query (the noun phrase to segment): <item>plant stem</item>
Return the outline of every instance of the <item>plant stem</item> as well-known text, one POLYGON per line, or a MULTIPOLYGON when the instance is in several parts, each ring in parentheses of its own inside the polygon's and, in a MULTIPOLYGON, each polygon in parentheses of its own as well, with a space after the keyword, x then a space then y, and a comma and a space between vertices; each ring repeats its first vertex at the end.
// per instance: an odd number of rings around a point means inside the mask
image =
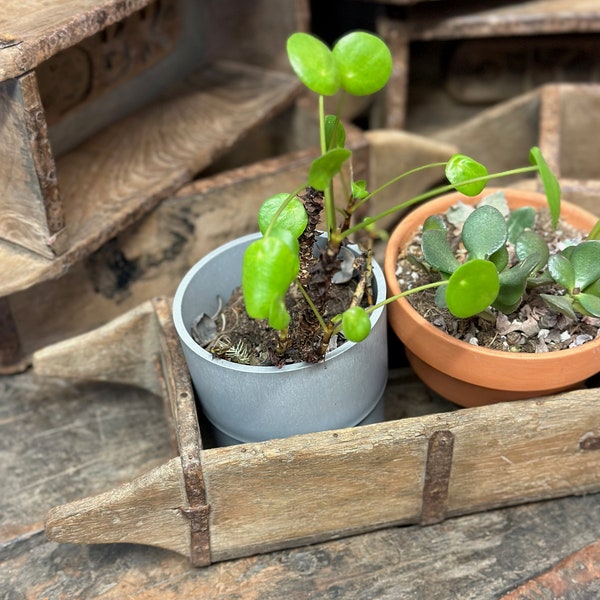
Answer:
MULTIPOLYGON (((327 230, 329 236, 334 229, 336 222, 336 212, 333 194, 333 185, 330 183, 324 191, 324 201, 327 230)), ((320 139, 321 155, 324 155, 327 151, 327 144, 325 128, 324 96, 320 95, 319 98, 319 125, 320 139)))
POLYGON ((435 163, 432 163, 414 168, 399 175, 383 184, 378 188, 371 192, 361 200, 355 204, 355 208, 358 208, 378 193, 395 183, 408 176, 427 169, 439 167, 445 167, 446 162, 439 162, 435 163))
POLYGON ((327 325, 318 310, 314 303, 300 282, 296 279, 296 283, 301 292, 318 321, 325 334, 326 335, 330 333, 331 328, 327 326, 327 325))
MULTIPOLYGON (((372 217, 367 217, 361 222, 342 233, 340 237, 345 238, 389 215, 441 194, 455 190, 458 186, 490 180, 496 178, 506 177, 508 176, 539 171, 537 166, 519 168, 504 172, 492 174, 463 181, 458 184, 449 184, 434 189, 419 195, 409 200, 395 206, 372 217)), ((383 189, 382 185, 377 191, 383 189)))
POLYGON ((410 289, 388 298, 377 304, 373 306, 366 308, 365 311, 369 313, 400 298, 429 289, 434 288, 440 287, 448 284, 448 280, 441 280, 439 281, 430 283, 410 289))

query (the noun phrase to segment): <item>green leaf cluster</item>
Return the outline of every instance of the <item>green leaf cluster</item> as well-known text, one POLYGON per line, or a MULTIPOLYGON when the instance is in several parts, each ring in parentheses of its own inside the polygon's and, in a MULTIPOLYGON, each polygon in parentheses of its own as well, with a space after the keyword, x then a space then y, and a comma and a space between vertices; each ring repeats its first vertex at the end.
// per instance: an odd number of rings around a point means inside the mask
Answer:
MULTIPOLYGON (((557 223, 560 210, 560 188, 538 148, 532 148, 529 156, 530 166, 490 174, 484 165, 463 154, 454 155, 448 162, 428 164, 400 174, 370 192, 365 181, 353 181, 351 167, 352 151, 346 147, 346 133, 339 115, 325 115, 324 97, 340 93, 340 111, 344 94, 363 96, 376 93, 386 85, 392 72, 391 52, 385 43, 375 35, 362 31, 345 34, 331 48, 309 33, 295 33, 288 38, 287 51, 290 65, 301 82, 319 96, 319 120, 320 154, 311 164, 304 180, 293 193, 279 193, 267 199, 259 209, 258 222, 263 237, 248 247, 243 261, 242 286, 247 312, 252 318, 265 319, 285 336, 290 317, 285 305, 286 292, 296 281, 299 268, 299 238, 305 230, 308 220, 305 209, 298 196, 307 187, 323 193, 328 256, 337 256, 343 244, 354 234, 362 230, 371 238, 381 234, 375 227, 378 220, 446 192, 457 190, 468 196, 478 195, 493 178, 537 172, 545 189, 553 222, 557 223), (381 191, 408 176, 431 168, 444 170, 448 183, 401 202, 377 214, 353 223, 353 217, 362 206, 381 191), (336 205, 333 182, 338 177, 344 194, 343 201, 336 205)), ((458 316, 469 316, 485 310, 490 305, 506 309, 515 305, 532 275, 542 269, 548 257, 538 240, 529 231, 533 217, 531 211, 514 211, 507 222, 497 210, 490 206, 475 211, 465 224, 463 242, 469 254, 466 263, 460 264, 449 249, 442 221, 434 218, 424 226, 424 258, 441 276, 442 282, 429 285, 436 288, 439 301, 446 304, 458 316), (520 262, 508 269, 507 239, 515 243, 520 262)), ((301 286, 300 290, 319 321, 326 337, 341 330, 350 341, 360 341, 369 334, 370 327, 369 313, 377 307, 353 307, 326 324, 301 286)), ((569 295, 573 310, 583 309, 595 315, 595 306, 588 296, 595 294, 594 283, 581 290, 574 283, 569 295)), ((568 271, 562 259, 552 259, 555 272, 568 271)), ((574 270, 582 269, 576 254, 574 270)), ((564 253, 564 261, 573 258, 564 253)))
POLYGON ((600 240, 588 239, 578 244, 565 248, 562 252, 552 255, 548 262, 548 271, 553 280, 563 288, 565 294, 560 296, 545 294, 540 295, 549 306, 569 317, 575 319, 577 313, 600 317, 600 240))
POLYGON ((438 272, 446 285, 439 287, 436 297, 437 303, 448 308, 453 315, 459 318, 467 318, 485 312, 490 306, 506 314, 515 311, 521 303, 525 291, 529 288, 555 282, 562 290, 564 295, 540 294, 549 307, 573 319, 579 314, 600 317, 600 239, 591 239, 596 236, 595 227, 587 239, 552 256, 544 239, 533 231, 535 212, 530 206, 513 210, 506 219, 499 210, 490 204, 485 204, 485 200, 466 218, 462 231, 461 242, 467 252, 466 258, 461 264, 451 249, 445 224, 440 216, 429 217, 423 225, 422 252, 426 269, 438 272), (513 244, 517 261, 509 267, 508 241, 513 244))
POLYGON ((430 269, 438 272, 448 284, 439 288, 436 298, 439 304, 448 308, 453 315, 459 318, 467 318, 483 312, 491 306, 505 313, 510 313, 518 307, 529 281, 546 265, 549 255, 547 246, 543 239, 528 228, 533 224, 531 210, 520 210, 512 212, 507 220, 497 208, 489 204, 481 204, 467 217, 463 225, 461 241, 468 254, 462 264, 455 256, 448 240, 448 234, 442 218, 436 217, 430 218, 424 223, 422 239, 422 251, 424 260, 430 269), (510 267, 507 243, 511 237, 515 244, 517 262, 510 267))

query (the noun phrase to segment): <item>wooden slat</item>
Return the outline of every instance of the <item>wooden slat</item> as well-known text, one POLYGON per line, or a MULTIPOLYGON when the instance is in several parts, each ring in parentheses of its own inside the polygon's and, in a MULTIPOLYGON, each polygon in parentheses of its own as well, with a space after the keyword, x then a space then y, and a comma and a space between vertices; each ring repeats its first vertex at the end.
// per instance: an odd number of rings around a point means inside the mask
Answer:
POLYGON ((0 80, 14 77, 32 69, 42 61, 92 35, 103 28, 122 19, 149 4, 152 0, 130 0, 126 2, 86 0, 47 1, 43 0, 3 0, 0 18, 0 35, 12 40, 12 44, 0 50, 0 80))
POLYGON ((160 333, 162 383, 165 399, 169 404, 182 468, 187 501, 184 513, 189 521, 190 531, 190 543, 189 555, 193 566, 205 566, 211 564, 210 531, 209 517, 211 512, 206 499, 206 491, 201 460, 202 444, 194 394, 187 367, 171 316, 172 304, 169 299, 163 297, 154 299, 153 303, 160 333))
MULTIPOLYGON (((440 521, 447 517, 532 501, 600 490, 600 422, 597 409, 599 389, 582 390, 544 399, 499 404, 383 423, 371 426, 318 433, 259 443, 201 450, 195 406, 183 363, 178 368, 171 350, 178 350, 175 336, 168 332, 168 303, 154 304, 152 310, 160 309, 159 322, 166 335, 145 347, 140 343, 140 355, 156 355, 156 345, 163 344, 162 357, 166 381, 162 388, 170 403, 177 433, 185 497, 172 508, 188 518, 189 546, 177 549, 201 564, 345 536, 392 525, 440 521)), ((126 505, 133 522, 139 503, 142 516, 146 508, 143 490, 137 495, 135 481, 121 500, 121 493, 113 492, 60 507, 49 517, 50 535, 56 540, 86 543, 97 541, 132 541, 117 531, 122 523, 111 518, 126 505), (88 520, 94 526, 90 536, 83 524, 88 520)), ((98 354, 110 356, 118 339, 125 339, 131 326, 119 337, 106 335, 106 326, 94 342, 92 332, 83 338, 98 354)), ((51 350, 46 352, 47 373, 84 377, 86 369, 63 372, 64 357, 57 361, 58 373, 53 371, 51 350)), ((127 351, 114 355, 115 366, 104 366, 119 377, 132 358, 127 351)), ((171 548, 152 527, 137 541, 171 548)), ((142 386, 148 388, 145 373, 137 372, 142 386)), ((156 323, 137 323, 139 329, 156 327, 156 323)), ((70 346, 71 361, 76 362, 77 348, 70 346)))
POLYGON ((39 375, 96 381, 110 381, 138 386, 158 394, 162 392, 155 370, 153 359, 159 352, 158 329, 154 307, 152 303, 148 301, 101 327, 92 331, 45 348, 36 353, 33 358, 34 368, 39 375))
POLYGON ((430 6, 426 4, 416 7, 410 22, 410 38, 423 40, 504 36, 532 35, 600 31, 600 11, 596 0, 532 0, 524 2, 512 2, 488 8, 483 3, 478 11, 466 10, 452 2, 441 3, 430 6))
POLYGON ((70 249, 58 259, 48 260, 32 255, 10 244, 0 242, 0 262, 3 266, 3 274, 0 284, 0 296, 11 294, 46 279, 57 277, 152 208, 162 199, 179 188, 233 145, 247 131, 270 118, 292 102, 299 90, 297 81, 289 75, 228 62, 213 65, 196 74, 168 97, 106 129, 71 153, 64 156, 57 163, 58 183, 61 191, 67 227, 71 238, 70 249))
POLYGON ((111 491, 52 509, 46 517, 46 535, 50 540, 62 542, 111 543, 139 543, 168 549, 189 556, 190 541, 188 521, 180 509, 187 504, 180 458, 176 457, 143 475, 111 491))
POLYGON ((327 539, 400 523, 419 522, 421 517, 423 482, 428 440, 438 430, 448 430, 454 434, 454 453, 448 491, 447 515, 463 514, 529 501, 600 490, 600 464, 597 451, 580 449, 579 444, 586 434, 600 436, 600 422, 598 416, 598 390, 588 390, 536 401, 497 404, 491 406, 392 422, 360 428, 297 437, 258 444, 206 450, 202 457, 211 514, 211 543, 213 560, 220 560, 327 539))
POLYGON ((31 251, 41 255, 33 260, 52 259, 51 236, 64 226, 56 183, 56 174, 49 150, 46 129, 43 122, 36 129, 37 135, 33 136, 30 129, 32 122, 39 118, 40 110, 39 98, 35 92, 35 82, 32 73, 21 78, 0 83, 0 113, 1 117, 0 156, 0 184, 2 188, 0 195, 0 244, 17 243, 28 250, 17 250, 27 256, 31 251), (44 192, 48 192, 52 205, 47 206, 44 192), (49 214, 54 214, 54 219, 48 219, 49 214))

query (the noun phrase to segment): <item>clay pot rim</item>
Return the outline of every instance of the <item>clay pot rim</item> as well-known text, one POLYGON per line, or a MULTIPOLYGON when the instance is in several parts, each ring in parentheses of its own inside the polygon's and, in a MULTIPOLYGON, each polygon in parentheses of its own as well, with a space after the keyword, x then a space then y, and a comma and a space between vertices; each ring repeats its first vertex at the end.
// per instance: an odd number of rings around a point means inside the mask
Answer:
MULTIPOLYGON (((513 388, 510 379, 521 379, 514 382, 514 389, 522 388, 523 381, 518 372, 528 372, 532 379, 541 378, 559 361, 566 378, 576 364, 579 370, 583 363, 581 356, 595 352, 600 356, 600 338, 587 342, 579 347, 545 353, 514 353, 474 346, 440 331, 420 315, 404 297, 388 305, 390 321, 398 317, 402 322, 396 333, 406 347, 419 356, 427 356, 428 363, 454 377, 480 385, 513 388), (473 370, 472 363, 466 366, 461 357, 467 354, 474 360, 498 360, 498 370, 490 382, 489 373, 483 375, 473 370), (438 358, 431 352, 427 352, 427 346, 432 344, 445 349, 444 357, 438 358), (427 332, 426 337, 421 333, 424 327, 427 332)), ((401 292, 395 273, 398 252, 415 233, 428 214, 441 213, 459 200, 469 204, 475 203, 485 196, 500 190, 501 188, 488 188, 479 196, 468 198, 457 192, 444 195, 418 207, 410 213, 397 225, 389 239, 385 255, 384 268, 388 289, 388 297, 401 292)), ((589 231, 597 219, 595 215, 573 204, 562 201, 561 216, 575 227, 589 231)), ((544 194, 523 190, 502 188, 511 204, 521 206, 530 205, 539 206, 541 200, 545 203, 544 194)), ((594 374, 599 370, 595 361, 589 361, 590 366, 582 380, 594 374)))

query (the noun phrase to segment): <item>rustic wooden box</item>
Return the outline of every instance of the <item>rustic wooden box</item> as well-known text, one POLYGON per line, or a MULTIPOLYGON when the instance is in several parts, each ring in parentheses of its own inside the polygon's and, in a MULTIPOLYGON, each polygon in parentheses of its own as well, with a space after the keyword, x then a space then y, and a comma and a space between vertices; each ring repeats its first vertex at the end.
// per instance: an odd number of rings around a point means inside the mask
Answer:
POLYGON ((244 2, 225 3, 191 0, 110 0, 100 4, 82 0, 68 2, 35 0, 24 5, 16 0, 4 1, 0 26, 0 113, 2 117, 0 147, 0 257, 3 267, 0 296, 4 296, 60 274, 138 218, 229 149, 246 132, 275 115, 293 101, 300 88, 284 66, 285 38, 293 31, 306 28, 308 11, 303 0, 244 2))
POLYGON ((378 23, 378 30, 391 46, 396 66, 390 83, 386 89, 384 114, 386 127, 404 128, 425 134, 438 128, 455 124, 474 115, 484 108, 522 94, 548 82, 597 82, 599 76, 596 67, 600 53, 600 9, 595 3, 583 0, 566 3, 562 0, 529 1, 512 1, 492 4, 442 0, 434 2, 418 2, 411 0, 370 0, 376 4, 386 4, 378 23))
MULTIPOLYGON (((413 523, 430 524, 457 515, 525 502, 600 491, 600 438, 599 387, 549 397, 389 421, 379 424, 222 448, 204 447, 191 384, 171 319, 169 299, 157 297, 98 330, 37 352, 34 363, 37 374, 85 378, 133 384, 164 397, 176 449, 174 458, 114 490, 54 508, 46 516, 46 534, 52 541, 81 543, 139 543, 162 547, 188 556, 194 566, 336 538, 384 527, 413 523), (84 362, 77 359, 92 345, 97 350, 84 362)), ((411 382, 392 375, 388 388, 411 382)), ((401 412, 403 406, 389 407, 401 412)))

